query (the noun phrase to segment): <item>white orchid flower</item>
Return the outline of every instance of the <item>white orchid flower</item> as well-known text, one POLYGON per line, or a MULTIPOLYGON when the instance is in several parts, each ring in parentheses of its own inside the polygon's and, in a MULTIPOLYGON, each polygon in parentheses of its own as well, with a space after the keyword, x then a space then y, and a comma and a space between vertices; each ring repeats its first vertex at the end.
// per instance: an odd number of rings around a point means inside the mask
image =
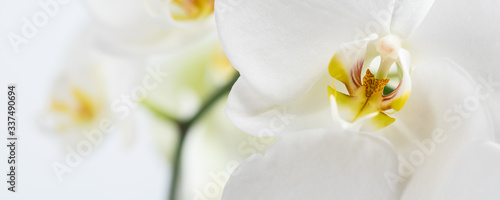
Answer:
POLYGON ((491 25, 500 22, 496 9, 500 6, 495 2, 437 1, 379 1, 375 2, 310 0, 297 2, 281 1, 237 1, 221 0, 216 2, 216 16, 220 36, 227 55, 241 76, 231 91, 227 107, 227 115, 234 124, 247 133, 258 136, 285 136, 300 131, 314 135, 313 129, 337 130, 332 134, 340 132, 344 136, 322 136, 321 142, 330 144, 332 149, 322 149, 318 140, 308 141, 306 136, 295 139, 284 137, 282 143, 271 149, 266 157, 244 163, 226 190, 226 199, 304 199, 304 194, 313 199, 328 199, 330 193, 339 199, 374 191, 375 199, 395 198, 412 199, 441 199, 457 195, 462 198, 479 193, 488 197, 497 195, 487 191, 496 184, 483 177, 489 173, 498 180, 498 173, 486 170, 475 178, 467 170, 481 171, 474 164, 498 166, 498 159, 490 159, 486 156, 499 156, 497 144, 489 143, 487 150, 473 141, 490 141, 495 140, 492 116, 498 119, 498 107, 485 104, 499 97, 494 92, 499 83, 493 81, 496 74, 496 53, 500 52, 499 27, 491 25), (379 147, 368 145, 334 145, 339 142, 357 141, 357 134, 343 134, 344 129, 377 131, 371 136, 379 140, 388 140, 393 147, 380 154, 370 153, 379 147), (395 175, 389 182, 395 189, 389 191, 378 179, 382 170, 395 175), (363 166, 356 166, 368 155, 386 159, 380 163, 367 163, 363 166), (283 107, 296 117, 274 117, 272 110, 283 107), (309 155, 324 151, 325 155, 301 160, 301 154, 309 155), (340 156, 324 163, 312 161, 329 158, 326 152, 340 156), (449 193, 469 185, 476 190, 449 193), (457 171, 449 170, 464 162, 472 162, 457 171), (290 153, 280 161, 274 161, 274 155, 290 153), (356 173, 368 169, 369 178, 356 173), (449 184, 458 179, 467 180, 462 184, 449 184), (485 155, 470 155, 469 151, 480 154, 484 149, 485 155), (474 157, 485 158, 475 163, 474 157), (279 121, 289 123, 279 127, 279 121), (468 73, 478 77, 474 81, 468 73), (286 175, 290 178, 280 182, 286 175), (280 175, 272 176, 278 170, 280 175))
POLYGON ((491 142, 493 131, 486 107, 481 104, 474 112, 468 113, 470 118, 454 128, 450 126, 450 122, 442 119, 443 114, 469 97, 475 90, 472 80, 462 71, 451 74, 452 78, 446 79, 439 73, 453 71, 451 66, 442 68, 437 71, 433 67, 417 69, 414 74, 412 96, 425 95, 438 95, 442 98, 457 97, 451 102, 442 101, 434 102, 428 101, 416 103, 422 99, 410 97, 405 108, 401 110, 394 124, 383 129, 380 134, 348 132, 340 130, 305 130, 295 134, 291 132, 271 147, 263 157, 258 155, 247 160, 232 176, 225 189, 224 199, 296 199, 303 199, 306 195, 311 199, 469 199, 486 199, 498 196, 496 188, 499 184, 500 174, 496 169, 500 164, 500 145, 491 142), (428 90, 436 83, 446 87, 459 86, 463 89, 444 92, 428 90), (414 119, 409 113, 416 113, 434 119, 431 124, 422 124, 423 118, 414 119), (429 82, 428 78, 441 80, 436 82, 429 82), (431 73, 430 77, 422 76, 431 73), (287 194, 293 196, 281 196, 287 194))
POLYGON ((90 11, 99 23, 101 31, 96 36, 100 46, 109 51, 121 54, 125 57, 130 56, 141 56, 150 66, 159 66, 161 70, 169 73, 169 78, 162 82, 161 86, 150 92, 147 99, 151 103, 155 104, 172 117, 183 120, 191 117, 205 99, 218 87, 222 86, 232 78, 236 72, 225 55, 218 38, 213 13, 214 0, 159 0, 103 1, 87 0, 86 2, 90 11))
POLYGON ((77 142, 85 138, 85 134, 90 134, 95 130, 103 131, 103 135, 117 128, 123 133, 125 144, 130 144, 134 136, 135 126, 132 107, 140 103, 133 101, 131 107, 123 101, 123 95, 130 96, 132 88, 141 84, 140 78, 136 75, 143 71, 134 66, 145 65, 145 62, 137 57, 132 56, 125 58, 105 51, 97 45, 95 26, 88 26, 86 31, 72 44, 66 59, 62 63, 62 70, 56 77, 45 109, 39 119, 40 125, 46 131, 63 135, 71 142, 77 142), (111 123, 113 129, 106 132, 99 128, 104 123, 111 123), (116 109, 125 106, 129 112, 125 113, 116 109))
POLYGON ((190 46, 195 45, 205 40, 215 33, 215 23, 213 17, 213 0, 132 0, 128 1, 112 0, 108 1, 90 0, 85 0, 89 10, 100 23, 101 27, 101 37, 105 45, 123 52, 146 55, 150 54, 176 52, 190 46))
POLYGON ((241 162, 252 153, 264 151, 273 140, 267 139, 265 143, 249 144, 251 142, 263 140, 243 133, 233 126, 223 114, 223 104, 226 100, 227 93, 238 74, 227 58, 218 37, 213 12, 214 0, 152 0, 106 1, 86 0, 90 10, 103 26, 99 36, 101 43, 113 51, 126 55, 136 55, 143 56, 148 65, 156 66, 170 75, 154 89, 148 92, 148 96, 144 99, 143 104, 156 114, 147 120, 150 125, 154 140, 160 150, 172 164, 172 181, 169 195, 171 199, 192 199, 197 198, 220 199, 223 186, 227 180, 230 172, 225 169, 228 162, 241 162), (201 117, 197 118, 202 109, 207 111, 201 117), (215 181, 217 191, 211 188, 215 181), (208 186, 211 192, 205 192, 208 186), (196 118, 195 123, 191 123, 193 118, 196 118), (228 175, 220 177, 220 173, 228 175), (208 106, 209 101, 214 101, 208 106))
MULTIPOLYGON (((335 1, 329 2, 306 1, 302 3, 267 2, 229 1, 219 1, 217 18, 220 36, 229 59, 242 76, 233 89, 228 106, 228 115, 233 122, 244 131, 256 135, 263 128, 268 126, 270 113, 265 111, 282 106, 287 106, 291 112, 300 116, 297 121, 285 129, 294 131, 315 128, 332 128, 337 120, 333 120, 329 109, 331 102, 338 104, 341 118, 352 123, 352 113, 341 112, 347 109, 355 109, 361 103, 376 104, 386 122, 390 119, 384 116, 389 110, 400 110, 410 90, 411 80, 416 77, 408 75, 412 70, 427 67, 439 58, 448 58, 476 75, 480 74, 485 79, 489 79, 487 75, 495 72, 495 54, 500 48, 495 42, 496 35, 500 30, 488 24, 494 24, 493 11, 481 3, 472 5, 470 9, 460 15, 442 15, 443 11, 451 11, 446 13, 453 13, 455 7, 469 7, 467 3, 453 2, 451 7, 445 2, 437 2, 429 13, 433 0, 414 3, 410 1, 383 1, 368 3, 335 1), (383 56, 380 46, 387 40, 397 53, 393 55, 394 59, 384 59, 392 62, 381 62, 381 72, 373 71, 378 77, 385 77, 384 69, 397 68, 401 76, 401 85, 395 93, 385 96, 382 102, 360 100, 354 105, 342 106, 343 95, 334 101, 327 101, 331 94, 324 89, 330 85, 333 89, 332 77, 345 84, 350 96, 361 96, 350 92, 357 92, 357 86, 361 85, 367 69, 374 57, 383 56), (364 71, 357 70, 357 74, 351 73, 361 60, 364 71), (428 16, 419 29, 417 27, 427 14, 428 16), (472 18, 466 16, 476 16, 474 11, 481 12, 479 16, 472 18), (468 25, 475 28, 464 28, 464 22, 468 25), (387 96, 391 97, 392 101, 387 101, 387 96)), ((440 85, 436 84, 431 89, 445 90, 440 85)), ((428 95, 414 98, 434 98, 428 95)), ((367 113, 377 113, 373 110, 365 109, 367 113)), ((448 99, 436 98, 435 101, 448 99)))

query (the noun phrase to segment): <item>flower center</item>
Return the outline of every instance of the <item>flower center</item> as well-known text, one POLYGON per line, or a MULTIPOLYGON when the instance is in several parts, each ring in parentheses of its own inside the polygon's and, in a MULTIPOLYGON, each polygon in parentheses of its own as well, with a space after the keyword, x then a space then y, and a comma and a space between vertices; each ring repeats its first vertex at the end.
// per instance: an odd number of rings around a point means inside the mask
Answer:
POLYGON ((65 102, 55 99, 52 100, 51 105, 51 109, 55 112, 64 113, 71 117, 75 121, 79 123, 87 123, 93 120, 97 117, 98 113, 98 107, 97 102, 93 99, 81 89, 74 87, 71 92, 74 102, 69 103, 65 102))
POLYGON ((369 38, 365 40, 355 42, 343 47, 335 53, 329 65, 329 72, 332 77, 346 86, 347 91, 343 92, 336 90, 335 86, 327 88, 332 106, 332 110, 335 120, 343 121, 344 124, 355 124, 364 130, 377 130, 386 127, 396 120, 388 115, 395 111, 399 111, 404 105, 409 96, 411 86, 411 82, 409 78, 409 55, 406 50, 402 49, 400 39, 392 35, 388 35, 379 39, 375 38, 369 38), (400 81, 393 91, 384 95, 384 89, 391 79, 386 77, 395 77, 399 77, 400 81), (374 68, 369 64, 377 57, 380 57, 380 64, 374 68), (375 76, 368 67, 378 71, 375 76), (391 70, 394 66, 397 70, 391 70))
POLYGON ((365 88, 365 96, 367 97, 371 97, 373 93, 381 93, 389 81, 389 79, 376 79, 374 75, 371 73, 369 69, 368 69, 363 79, 363 85, 365 88))
POLYGON ((172 17, 176 20, 182 21, 187 20, 193 20, 201 18, 206 17, 212 14, 214 10, 214 0, 172 0, 171 9, 172 17))

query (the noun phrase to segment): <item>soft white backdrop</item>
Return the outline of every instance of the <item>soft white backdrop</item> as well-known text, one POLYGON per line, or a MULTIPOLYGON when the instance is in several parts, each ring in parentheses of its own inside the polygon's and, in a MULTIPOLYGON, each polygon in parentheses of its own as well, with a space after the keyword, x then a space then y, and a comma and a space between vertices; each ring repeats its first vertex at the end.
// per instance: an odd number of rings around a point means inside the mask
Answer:
MULTIPOLYGON (((67 4, 62 6, 56 16, 50 19, 47 25, 43 28, 25 45, 21 45, 17 54, 10 45, 7 35, 10 31, 20 35, 23 17, 30 19, 34 13, 43 10, 38 6, 38 2, 44 2, 48 0, 24 0, 14 1, 0 0, 0 100, 0 115, 6 116, 6 88, 8 83, 16 83, 18 92, 18 118, 20 141, 19 147, 18 192, 13 194, 7 190, 7 185, 4 181, 0 181, 0 199, 21 199, 25 200, 38 199, 144 199, 162 199, 166 194, 169 166, 154 146, 149 134, 145 134, 148 129, 143 125, 146 117, 144 113, 140 116, 137 128, 137 136, 133 145, 126 147, 123 143, 120 133, 116 131, 104 137, 104 141, 71 173, 64 176, 64 181, 60 183, 52 170, 51 163, 57 161, 62 162, 66 156, 63 145, 57 135, 41 131, 37 123, 37 118, 47 102, 50 89, 55 78, 62 68, 62 64, 71 45, 89 21, 90 17, 81 1, 72 0, 67 4)), ((0 149, 0 175, 7 171, 7 148, 3 144, 0 149)), ((0 144, 6 143, 6 122, 0 122, 0 144)), ((6 180, 7 176, 1 175, 0 180, 6 180)))

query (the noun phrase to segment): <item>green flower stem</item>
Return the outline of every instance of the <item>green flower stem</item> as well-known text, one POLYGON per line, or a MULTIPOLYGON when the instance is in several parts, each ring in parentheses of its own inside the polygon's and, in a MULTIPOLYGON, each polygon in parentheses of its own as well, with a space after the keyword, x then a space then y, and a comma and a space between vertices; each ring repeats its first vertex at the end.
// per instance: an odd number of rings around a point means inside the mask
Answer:
POLYGON ((142 104, 150 110, 156 115, 166 120, 175 122, 177 125, 179 130, 179 134, 178 145, 177 144, 175 155, 172 162, 173 163, 172 176, 169 192, 169 200, 175 200, 177 196, 178 189, 181 171, 182 153, 184 144, 188 131, 192 125, 196 123, 220 98, 224 96, 230 91, 232 87, 239 77, 239 73, 236 73, 232 79, 228 83, 218 90, 205 102, 194 116, 190 119, 186 121, 181 121, 174 118, 166 113, 162 111, 151 103, 147 101, 143 101, 142 104))
POLYGON ((181 160, 184 142, 188 131, 189 127, 184 125, 178 122, 178 126, 180 130, 180 133, 176 150, 172 163, 173 164, 172 173, 172 178, 170 183, 169 196, 168 200, 175 200, 177 195, 178 187, 179 183, 179 179, 181 171, 181 160))
POLYGON ((232 87, 239 77, 239 73, 236 73, 230 81, 225 85, 213 94, 203 105, 200 109, 190 120, 186 122, 185 126, 189 127, 202 117, 209 109, 214 104, 222 97, 226 95, 230 91, 232 87))

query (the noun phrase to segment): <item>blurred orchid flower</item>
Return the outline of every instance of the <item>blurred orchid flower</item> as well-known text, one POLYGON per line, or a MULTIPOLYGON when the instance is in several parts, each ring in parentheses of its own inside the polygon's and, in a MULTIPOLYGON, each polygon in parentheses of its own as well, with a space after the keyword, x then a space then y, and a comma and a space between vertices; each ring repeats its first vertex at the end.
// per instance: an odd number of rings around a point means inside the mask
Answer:
POLYGON ((50 117, 44 119, 53 121, 45 121, 46 128, 59 132, 65 132, 72 128, 81 127, 86 127, 97 122, 99 117, 103 115, 105 100, 106 96, 103 87, 97 86, 98 83, 103 84, 98 69, 89 67, 90 69, 84 72, 66 72, 55 82, 49 107, 47 111, 50 117), (79 77, 75 77, 76 73, 80 75, 79 77))
POLYGON ((155 105, 164 112, 176 119, 186 120, 193 116, 196 112, 209 97, 219 89, 229 82, 237 75, 236 71, 226 57, 219 41, 216 35, 212 35, 210 39, 199 43, 183 50, 165 55, 157 54, 149 57, 148 62, 151 65, 158 65, 163 71, 167 71, 171 76, 166 80, 156 89, 152 91, 146 100, 155 105))
MULTIPOLYGON (((227 116, 239 129, 256 136, 283 136, 283 141, 270 150, 268 157, 251 159, 241 167, 230 181, 225 199, 292 199, 338 197, 342 195, 363 195, 363 191, 385 198, 433 199, 455 195, 432 188, 442 188, 456 178, 471 181, 483 181, 485 173, 473 179, 471 175, 445 177, 456 158, 469 154, 459 152, 477 141, 493 141, 495 132, 491 114, 497 117, 498 111, 489 112, 493 107, 484 103, 495 97, 491 88, 496 86, 487 73, 495 74, 496 52, 500 52, 499 28, 490 25, 499 23, 496 10, 500 5, 496 2, 473 3, 464 1, 426 1, 392 0, 372 2, 348 1, 325 1, 311 0, 298 2, 278 1, 236 1, 221 0, 216 2, 216 17, 222 43, 230 60, 241 74, 230 94, 227 107, 227 116), (376 140, 389 141, 394 148, 388 148, 386 153, 374 154, 377 147, 369 145, 333 145, 337 142, 357 141, 357 134, 343 134, 346 129, 356 132, 372 131, 376 140), (260 131, 274 122, 270 110, 286 106, 294 117, 281 133, 260 131), (332 148, 325 152, 336 152, 330 164, 311 162, 301 157, 323 151, 318 145, 330 142, 332 148), (335 130, 343 136, 323 136, 321 143, 313 137, 310 142, 305 135, 299 140, 286 138, 296 132, 314 135, 317 129, 335 130), (367 157, 383 158, 387 161, 379 164, 381 168, 368 171, 366 177, 355 172, 366 170, 371 163, 358 167, 352 166, 367 157), (390 191, 373 178, 385 178, 380 171, 393 169, 399 165, 399 169, 388 183, 397 189, 390 191), (488 78, 490 83, 478 85, 461 66, 470 72, 488 78), (273 159, 275 155, 293 151, 294 146, 300 149, 281 160, 273 159), (272 179, 266 189, 261 174, 267 174, 272 179), (353 190, 361 184, 366 184, 366 190, 353 190), (280 182, 285 175, 290 177, 288 181, 280 182), (340 190, 329 193, 330 186, 340 190), (412 160, 410 171, 405 163, 412 160), (272 176, 280 168, 278 177, 272 176)), ((498 145, 489 142, 487 155, 498 155, 498 145)), ((498 167, 498 159, 482 159, 481 163, 498 167)), ((484 181, 477 188, 484 186, 486 191, 494 185, 484 181)), ((478 169, 468 164, 460 173, 478 169)), ((326 153, 310 159, 330 159, 326 153)), ((447 190, 457 189, 451 185, 447 190)), ((479 152, 478 147, 470 151, 479 152)), ((465 192, 459 194, 473 195, 465 192)))
MULTIPOLYGON (((143 71, 134 67, 141 64, 141 59, 131 56, 127 58, 123 58, 118 55, 111 54, 98 47, 96 39, 96 31, 95 26, 90 25, 87 29, 72 46, 66 59, 62 62, 63 66, 61 73, 56 76, 47 104, 46 108, 42 113, 39 120, 41 127, 47 131, 60 133, 68 137, 72 140, 81 140, 85 133, 89 133, 95 130, 106 132, 98 129, 104 121, 108 121, 112 123, 112 127, 118 127, 120 131, 124 133, 124 138, 125 144, 130 144, 134 136, 134 119, 133 114, 118 112, 112 108, 113 103, 117 106, 125 106, 122 95, 130 94, 131 87, 140 83, 139 77, 135 75, 143 71), (120 73, 120 77, 115 75, 120 73)), ((130 107, 128 110, 133 111, 130 107)))
POLYGON ((137 0, 125 1, 113 0, 109 1, 85 0, 90 11, 95 17, 99 21, 102 41, 105 45, 119 51, 143 55, 162 53, 176 52, 202 42, 215 33, 215 23, 213 19, 213 0, 137 0))
MULTIPOLYGON (((143 58, 147 65, 156 66, 170 75, 157 88, 150 90, 142 103, 155 114, 147 121, 151 124, 154 141, 162 153, 171 161, 173 174, 170 199, 192 199, 201 194, 193 191, 204 191, 206 184, 213 182, 210 173, 224 168, 229 161, 242 161, 250 154, 235 152, 236 149, 246 145, 248 138, 257 139, 241 132, 225 119, 221 104, 225 102, 229 90, 238 74, 227 58, 219 41, 213 13, 214 9, 214 0, 157 0, 105 1, 87 0, 87 5, 102 27, 99 33, 99 44, 110 52, 127 55, 133 55, 143 58)), ((253 152, 263 152, 270 143, 260 144, 253 152)), ((220 198, 222 190, 210 195, 209 199, 220 198)), ((217 180, 217 184, 225 184, 225 180, 217 180)))
POLYGON ((170 73, 175 73, 175 78, 165 80, 163 86, 154 91, 147 91, 156 101, 160 95, 160 103, 177 109, 181 108, 179 116, 189 114, 184 108, 196 109, 200 105, 193 106, 189 102, 200 102, 198 93, 190 93, 191 91, 204 92, 205 96, 219 86, 225 83, 234 75, 235 71, 227 60, 218 41, 212 15, 213 11, 213 3, 208 2, 174 1, 162 6, 154 6, 155 3, 163 3, 163 1, 108 1, 104 2, 88 0, 87 5, 99 23, 91 23, 73 46, 65 63, 65 67, 54 85, 53 93, 47 110, 42 118, 44 127, 52 131, 66 132, 70 129, 78 130, 94 126, 105 115, 109 117, 112 113, 115 100, 121 100, 121 95, 130 95, 134 86, 141 86, 141 80, 147 73, 146 66, 156 66, 170 73), (178 25, 166 27, 156 21, 158 16, 153 13, 152 8, 165 8, 156 12, 166 12, 175 5, 180 6, 186 4, 184 8, 194 12, 197 8, 207 10, 197 16, 182 20, 175 20, 178 25), (207 25, 193 24, 188 28, 179 24, 190 22, 198 21, 207 25), (189 85, 190 81, 198 81, 205 73, 209 74, 205 81, 189 85), (179 86, 180 90, 170 90, 170 85, 179 86), (182 97, 193 97, 187 104, 182 97), (184 65, 182 59, 195 61, 184 65), (188 76, 192 72, 197 72, 198 76, 188 76), (165 92, 161 95, 153 94, 156 92, 165 92), (171 97, 177 98, 181 101, 174 101, 171 97), (194 84, 202 88, 193 88, 194 84), (164 98, 173 100, 166 102, 164 98), (185 40, 179 40, 181 36, 185 40))
POLYGON ((99 45, 103 46, 113 52, 118 52, 122 54, 142 56, 148 65, 158 65, 162 70, 170 74, 169 78, 158 88, 151 92, 147 99, 148 102, 154 103, 171 117, 184 120, 192 116, 203 102, 212 93, 219 87, 227 83, 236 73, 226 56, 218 39, 213 14, 213 0, 175 0, 171 1, 155 0, 136 0, 124 2, 120 1, 103 1, 87 0, 88 7, 102 26, 99 35, 99 45))

